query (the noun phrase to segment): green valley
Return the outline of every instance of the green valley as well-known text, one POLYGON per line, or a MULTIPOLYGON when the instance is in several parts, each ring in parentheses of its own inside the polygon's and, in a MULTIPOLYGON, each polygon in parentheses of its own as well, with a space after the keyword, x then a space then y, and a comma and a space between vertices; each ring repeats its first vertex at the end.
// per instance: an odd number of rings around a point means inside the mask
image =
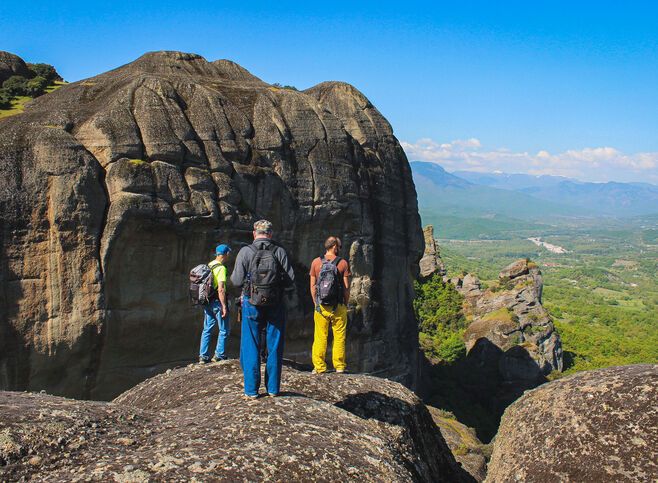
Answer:
POLYGON ((534 235, 549 243, 565 248, 568 253, 556 254, 527 240, 527 230, 503 240, 469 240, 439 239, 441 255, 451 276, 467 272, 476 273, 486 285, 494 282, 501 267, 519 258, 529 257, 538 263, 544 278, 543 302, 553 318, 562 338, 565 357, 565 374, 603 367, 645 362, 658 363, 658 248, 653 238, 655 219, 646 217, 627 221, 599 220, 587 224, 547 228, 535 231, 534 235))

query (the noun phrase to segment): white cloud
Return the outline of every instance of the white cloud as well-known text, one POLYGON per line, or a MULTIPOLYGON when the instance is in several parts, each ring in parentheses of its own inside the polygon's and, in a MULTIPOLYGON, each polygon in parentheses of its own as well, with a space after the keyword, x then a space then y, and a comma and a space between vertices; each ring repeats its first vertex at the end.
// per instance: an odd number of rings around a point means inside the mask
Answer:
POLYGON ((402 141, 401 144, 409 159, 434 162, 440 164, 449 171, 462 170, 489 172, 526 173, 536 175, 543 174, 565 176, 590 181, 640 181, 658 183, 658 152, 650 152, 626 154, 612 147, 600 147, 571 150, 554 154, 545 149, 535 153, 525 152, 515 152, 505 148, 485 149, 477 138, 440 143, 428 138, 422 138, 413 143, 402 141))

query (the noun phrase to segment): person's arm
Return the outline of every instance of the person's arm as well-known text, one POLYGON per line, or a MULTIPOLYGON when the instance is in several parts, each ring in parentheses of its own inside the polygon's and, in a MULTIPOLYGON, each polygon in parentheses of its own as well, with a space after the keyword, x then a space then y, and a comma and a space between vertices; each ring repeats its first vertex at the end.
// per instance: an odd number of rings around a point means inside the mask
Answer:
POLYGON ((316 297, 316 285, 317 279, 315 275, 311 274, 310 277, 310 291, 312 298, 314 306, 315 306, 317 302, 316 297))
POLYGON ((293 268, 288 259, 287 253, 284 248, 279 247, 276 252, 276 254, 282 269, 285 274, 284 281, 284 285, 288 287, 294 285, 295 276, 293 268))
POLYGON ((351 274, 349 264, 346 259, 345 261, 346 267, 343 273, 343 281, 344 287, 343 291, 344 297, 344 302, 346 306, 348 305, 350 296, 350 278, 351 274))
POLYGON ((218 293, 218 297, 221 305, 222 310, 221 314, 222 318, 226 317, 227 311, 228 313, 228 308, 226 300, 226 296, 225 281, 224 283, 223 281, 218 283, 218 287, 217 289, 218 293))
POLYGON ((241 287, 244 283, 245 275, 246 270, 244 265, 245 255, 245 248, 241 249, 236 258, 233 271, 231 274, 230 279, 233 285, 237 287, 241 287))

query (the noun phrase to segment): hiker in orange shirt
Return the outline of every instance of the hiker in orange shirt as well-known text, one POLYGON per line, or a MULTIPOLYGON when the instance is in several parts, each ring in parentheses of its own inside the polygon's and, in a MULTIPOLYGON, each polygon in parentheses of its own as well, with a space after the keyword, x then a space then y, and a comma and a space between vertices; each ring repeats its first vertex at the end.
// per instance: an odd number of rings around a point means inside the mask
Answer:
POLYGON ((347 319, 347 305, 349 301, 349 278, 351 274, 348 261, 339 256, 342 245, 340 238, 331 235, 325 242, 326 253, 323 257, 319 257, 313 260, 310 271, 310 291, 315 305, 314 318, 315 327, 312 351, 313 373, 317 374, 326 372, 327 368, 325 360, 329 327, 333 330, 332 362, 337 373, 344 373, 346 368, 345 350, 347 319))

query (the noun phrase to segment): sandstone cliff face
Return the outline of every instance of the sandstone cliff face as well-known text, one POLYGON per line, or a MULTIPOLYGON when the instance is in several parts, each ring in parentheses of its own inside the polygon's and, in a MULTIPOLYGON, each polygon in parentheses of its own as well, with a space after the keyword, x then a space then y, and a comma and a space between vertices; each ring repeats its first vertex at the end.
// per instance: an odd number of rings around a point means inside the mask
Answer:
MULTIPOLYGON (((235 247, 251 239, 251 222, 264 217, 274 222, 277 239, 290 251, 299 281, 297 294, 290 303, 285 357, 303 361, 308 357, 313 330, 306 276, 311 259, 321 253, 323 239, 330 234, 341 235, 354 271, 348 357, 350 368, 412 383, 416 365, 417 331, 412 309, 412 282, 423 247, 414 188, 407 160, 387 121, 355 87, 339 82, 326 82, 302 92, 272 87, 230 61, 208 62, 198 55, 157 51, 111 72, 66 86, 34 101, 25 113, 0 122, 0 211, 2 218, 0 245, 0 388, 41 389, 76 397, 109 398, 164 368, 195 357, 201 314, 188 308, 186 274, 192 266, 207 261, 216 242, 229 242, 235 247)), ((229 350, 237 356, 236 330, 229 350)))
POLYGON ((44 395, 0 392, 0 479, 43 481, 81 480, 118 481, 236 481, 471 481, 470 477, 457 465, 426 408, 414 394, 397 383, 367 376, 328 374, 318 376, 285 367, 283 375, 284 396, 247 402, 242 399, 241 371, 236 360, 174 370, 145 381, 110 403, 79 401, 44 395))
POLYGON ((539 482, 568 481, 623 482, 656 481, 658 477, 658 372, 658 365, 634 365, 609 368, 581 373, 544 385, 526 394, 506 410, 495 442, 486 482, 532 481, 539 482))

